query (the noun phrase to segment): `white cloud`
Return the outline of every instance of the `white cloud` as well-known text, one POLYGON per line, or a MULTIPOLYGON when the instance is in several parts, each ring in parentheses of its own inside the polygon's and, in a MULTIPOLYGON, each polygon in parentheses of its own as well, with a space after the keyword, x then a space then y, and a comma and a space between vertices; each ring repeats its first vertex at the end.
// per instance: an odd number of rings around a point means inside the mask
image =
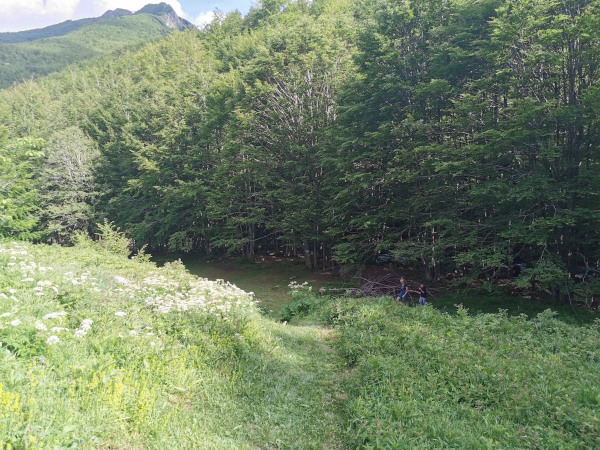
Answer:
POLYGON ((17 31, 42 27, 67 20, 72 17, 80 0, 0 0, 0 32, 7 31, 17 31))
POLYGON ((0 12, 3 16, 20 17, 31 14, 38 15, 68 15, 74 12, 80 0, 2 0, 0 4, 0 12))
POLYGON ((212 22, 216 16, 215 12, 213 11, 208 11, 210 12, 205 12, 200 14, 194 19, 192 21, 196 26, 201 27, 207 24, 212 22))

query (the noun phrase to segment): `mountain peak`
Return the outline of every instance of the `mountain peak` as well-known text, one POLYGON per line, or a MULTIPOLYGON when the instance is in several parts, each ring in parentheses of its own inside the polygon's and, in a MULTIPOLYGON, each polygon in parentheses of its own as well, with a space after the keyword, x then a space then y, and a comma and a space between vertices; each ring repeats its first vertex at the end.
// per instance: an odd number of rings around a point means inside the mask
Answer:
POLYGON ((162 2, 157 4, 148 4, 138 11, 137 10, 136 14, 140 14, 144 13, 149 14, 160 16, 167 14, 176 14, 175 10, 169 5, 166 3, 162 2))
POLYGON ((125 9, 119 8, 118 8, 114 10, 109 10, 104 13, 100 18, 106 19, 124 16, 132 15, 133 13, 130 11, 125 9))
POLYGON ((158 4, 148 4, 134 14, 150 14, 161 18, 169 28, 176 28, 183 30, 193 26, 190 22, 184 19, 180 18, 172 7, 166 3, 163 2, 158 4))

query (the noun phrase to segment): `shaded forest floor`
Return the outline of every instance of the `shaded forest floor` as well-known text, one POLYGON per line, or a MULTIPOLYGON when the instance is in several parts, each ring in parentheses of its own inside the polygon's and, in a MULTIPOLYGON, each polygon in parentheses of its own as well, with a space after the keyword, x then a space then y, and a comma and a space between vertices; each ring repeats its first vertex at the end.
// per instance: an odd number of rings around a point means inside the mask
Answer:
MULTIPOLYGON (((414 292, 418 283, 425 282, 422 271, 401 268, 390 265, 379 266, 375 265, 363 267, 359 274, 353 273, 341 275, 338 270, 332 270, 312 272, 308 271, 301 261, 275 257, 263 257, 254 263, 232 258, 225 258, 212 261, 190 258, 185 258, 183 262, 188 270, 195 275, 213 280, 220 279, 231 282, 247 292, 253 292, 260 302, 264 313, 277 317, 283 306, 291 300, 289 284, 293 280, 300 284, 307 282, 316 293, 321 288, 363 288, 368 284, 381 284, 388 288, 390 297, 395 293, 394 287, 399 286, 401 277, 406 277, 413 292, 411 296, 413 304, 417 303, 418 295, 414 292)), ((439 310, 453 314, 457 312, 457 305, 461 305, 472 314, 485 313, 497 313, 501 310, 512 316, 523 314, 532 317, 549 308, 557 312, 559 319, 572 324, 590 324, 600 316, 596 313, 585 308, 566 304, 557 304, 548 299, 531 299, 499 291, 495 293, 486 293, 477 288, 460 290, 450 286, 439 285, 432 287, 428 286, 430 294, 429 304, 439 310)), ((157 262, 168 260, 158 257, 157 262)))

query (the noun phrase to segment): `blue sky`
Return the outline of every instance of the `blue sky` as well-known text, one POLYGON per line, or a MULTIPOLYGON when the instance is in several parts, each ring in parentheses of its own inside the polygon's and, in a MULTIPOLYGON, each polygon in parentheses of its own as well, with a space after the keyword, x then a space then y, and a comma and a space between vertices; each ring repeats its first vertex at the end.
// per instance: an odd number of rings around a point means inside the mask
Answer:
POLYGON ((178 13, 182 17, 198 25, 208 22, 212 19, 214 10, 218 9, 224 12, 238 10, 244 14, 248 12, 251 6, 256 5, 256 0, 0 0, 0 32, 19 31, 43 27, 68 20, 74 20, 89 17, 98 17, 108 10, 119 8, 125 9, 135 12, 147 4, 164 2, 170 4, 178 13))

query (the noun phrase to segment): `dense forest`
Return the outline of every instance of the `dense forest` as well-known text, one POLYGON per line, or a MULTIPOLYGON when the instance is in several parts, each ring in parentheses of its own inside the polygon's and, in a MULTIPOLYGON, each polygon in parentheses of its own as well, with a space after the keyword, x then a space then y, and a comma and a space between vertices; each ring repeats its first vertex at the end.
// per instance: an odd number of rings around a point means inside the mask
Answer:
POLYGON ((371 261, 381 254, 391 254, 406 265, 421 268, 429 279, 448 277, 492 282, 518 275, 513 284, 553 295, 556 299, 589 301, 600 292, 599 272, 600 258, 600 0, 318 0, 310 1, 262 0, 245 17, 238 13, 223 14, 203 30, 178 32, 136 51, 126 51, 0 92, 0 237, 69 244, 75 232, 94 233, 94 224, 107 218, 128 233, 137 248, 201 254, 240 254, 250 259, 261 253, 303 255, 309 269, 371 261))

